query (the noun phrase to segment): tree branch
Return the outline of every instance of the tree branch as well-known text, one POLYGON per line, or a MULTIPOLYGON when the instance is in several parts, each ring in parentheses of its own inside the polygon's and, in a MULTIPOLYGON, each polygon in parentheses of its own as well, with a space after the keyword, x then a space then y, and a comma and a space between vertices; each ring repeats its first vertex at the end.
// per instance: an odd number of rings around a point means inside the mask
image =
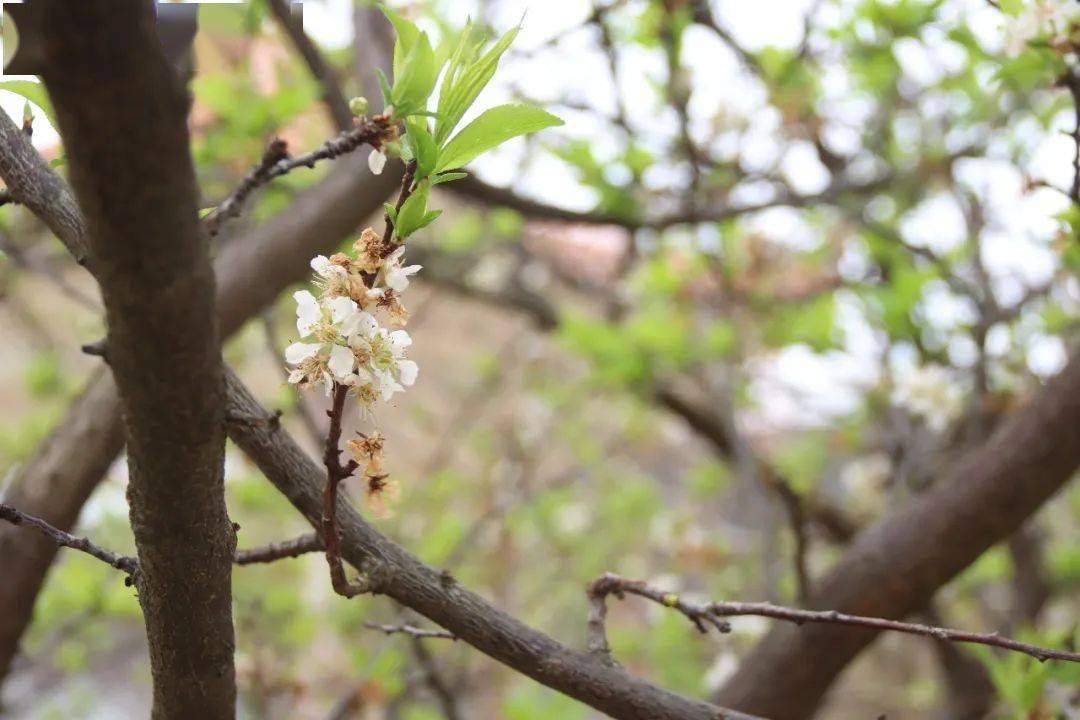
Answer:
POLYGON ((80 538, 58 529, 42 519, 27 514, 7 504, 0 503, 0 519, 15 525, 26 525, 33 528, 57 545, 81 551, 125 573, 133 579, 138 570, 138 559, 120 555, 97 545, 84 536, 80 538))
MULTIPOLYGON (((845 614, 898 620, 926 607, 934 593, 991 546, 1013 534, 1026 519, 1068 482, 1080 464, 1080 355, 1074 355, 1062 373, 1051 381, 1020 410, 1001 423, 991 438, 945 469, 942 477, 931 489, 863 531, 829 575, 820 582, 808 605, 815 609, 832 609, 845 614)), ((808 717, 839 673, 875 637, 876 628, 861 629, 825 624, 799 630, 778 626, 756 647, 717 696, 721 702, 782 720, 808 717)))
POLYGON ((234 559, 235 564, 242 565, 273 562, 280 559, 299 557, 304 554, 322 551, 325 547, 320 537, 314 533, 308 533, 289 540, 272 543, 261 547, 237 550, 234 559))
POLYGON ((347 580, 341 557, 340 536, 336 524, 337 493, 340 482, 348 478, 358 466, 355 460, 351 460, 342 467, 340 460, 341 451, 340 447, 341 425, 344 404, 348 394, 348 385, 334 384, 332 408, 326 412, 330 420, 325 446, 324 461, 326 469, 326 478, 323 496, 323 511, 321 519, 321 533, 325 543, 325 554, 329 567, 333 589, 339 594, 347 598, 368 592, 372 589, 367 583, 361 582, 352 583, 347 580))
POLYGON ((629 580, 610 573, 606 573, 587 587, 587 593, 595 612, 590 611, 590 650, 608 652, 604 631, 605 597, 611 593, 622 600, 627 593, 640 596, 681 612, 704 634, 709 624, 723 633, 730 631, 730 625, 722 618, 742 616, 758 616, 781 620, 800 626, 808 623, 845 625, 929 637, 936 640, 983 645, 1026 654, 1042 662, 1049 660, 1080 662, 1080 653, 1041 647, 1000 636, 996 633, 984 634, 872 617, 849 615, 831 610, 815 611, 780 606, 765 602, 688 602, 676 594, 657 589, 642 581, 629 580))
POLYGON ((415 638, 425 639, 430 638, 457 640, 457 637, 451 633, 444 630, 436 629, 426 629, 406 624, 393 625, 370 622, 365 622, 364 626, 370 629, 377 630, 387 635, 402 634, 415 638))
POLYGON ((79 209, 65 182, 50 168, 33 146, 24 131, 5 113, 0 113, 0 176, 6 184, 11 201, 23 205, 44 222, 63 244, 80 265, 87 265, 89 259, 86 233, 79 209))
POLYGON ((302 22, 298 22, 291 12, 289 0, 268 0, 269 9, 286 33, 319 84, 322 92, 322 99, 334 124, 340 129, 346 129, 351 125, 353 115, 349 108, 348 102, 341 91, 338 73, 326 60, 314 43, 304 31, 302 22))
POLYGON ((367 144, 377 149, 386 141, 393 139, 396 131, 387 116, 357 118, 355 127, 327 141, 317 149, 296 157, 289 156, 285 142, 277 138, 270 142, 262 158, 227 198, 203 218, 203 223, 212 237, 218 233, 223 222, 240 214, 244 201, 256 189, 300 167, 313 168, 319 161, 335 159, 367 144))
MULTIPOLYGON (((384 594, 409 607, 491 657, 528 676, 616 718, 662 720, 745 720, 750 716, 679 696, 597 660, 593 655, 574 652, 544 634, 523 624, 460 585, 453 577, 428 566, 377 531, 348 505, 338 504, 336 523, 341 532, 342 557, 371 580, 373 591, 384 594)), ((322 525, 324 472, 298 446, 284 428, 238 425, 229 426, 230 437, 258 466, 267 477, 316 528, 322 525)), ((227 372, 230 406, 234 412, 263 417, 267 414, 233 373, 227 372)))

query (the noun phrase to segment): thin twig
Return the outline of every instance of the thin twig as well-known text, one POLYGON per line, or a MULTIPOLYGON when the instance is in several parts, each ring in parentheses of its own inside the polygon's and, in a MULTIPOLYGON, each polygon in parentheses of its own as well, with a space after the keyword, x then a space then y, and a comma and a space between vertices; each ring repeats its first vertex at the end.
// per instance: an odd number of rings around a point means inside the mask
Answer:
MULTIPOLYGON (((413 183, 417 165, 415 160, 411 160, 407 164, 402 178, 400 191, 395 206, 395 216, 399 213, 404 203, 414 190, 413 183)), ((388 254, 394 249, 393 239, 395 232, 394 223, 389 214, 390 213, 384 213, 385 228, 382 243, 385 252, 388 254)))
POLYGON ((340 538, 336 524, 336 507, 339 483, 349 477, 358 466, 356 460, 350 460, 342 467, 340 460, 341 451, 339 445, 344 404, 348 393, 348 385, 334 384, 332 408, 327 411, 330 421, 325 447, 324 462, 327 471, 323 503, 322 532, 333 589, 344 597, 351 597, 368 592, 372 589, 369 584, 364 582, 352 583, 347 579, 341 557, 340 538))
POLYGON ((290 10, 290 0, 269 0, 267 4, 273 15, 289 37, 313 76, 319 83, 323 101, 334 123, 339 127, 347 127, 352 117, 348 102, 342 93, 337 71, 326 59, 305 31, 299 17, 294 17, 290 10))
POLYGON ((132 579, 138 571, 138 560, 133 557, 120 555, 97 545, 85 537, 79 538, 55 527, 44 520, 25 513, 11 506, 0 503, 0 519, 15 525, 26 524, 52 540, 58 545, 81 551, 94 557, 117 569, 124 571, 132 579))
POLYGON ((458 638, 448 631, 440 629, 427 629, 421 628, 407 624, 402 624, 396 625, 371 622, 365 622, 364 627, 382 632, 387 635, 398 634, 402 634, 421 639, 432 638, 455 640, 458 638))
POLYGON ((610 573, 606 573, 587 586, 586 593, 589 600, 587 647, 590 653, 610 658, 610 649, 606 636, 606 597, 612 593, 621 600, 628 593, 638 595, 678 611, 688 618, 698 631, 704 634, 710 625, 722 633, 730 632, 730 624, 712 615, 708 604, 699 604, 688 602, 680 598, 677 594, 654 589, 642 581, 630 581, 610 573))
POLYGON ((268 544, 264 546, 236 551, 233 561, 238 565, 244 565, 260 563, 267 563, 286 558, 294 558, 305 554, 324 550, 324 545, 321 538, 316 533, 308 533, 292 539, 268 544))
POLYGON ((1027 654, 1042 662, 1049 660, 1080 662, 1080 653, 1041 647, 1001 636, 996 633, 984 634, 914 623, 909 623, 880 618, 852 615, 830 610, 818 611, 786 607, 764 602, 717 602, 693 603, 680 598, 678 594, 665 592, 652 587, 643 581, 632 581, 607 572, 587 588, 590 603, 588 635, 589 650, 609 654, 604 627, 604 599, 611 593, 622 599, 627 594, 638 595, 679 611, 690 619, 701 632, 707 631, 706 623, 725 633, 731 628, 723 618, 741 616, 760 616, 796 623, 840 624, 882 631, 890 631, 933 638, 943 641, 984 645, 1027 654))
MULTIPOLYGON (((438 702, 445 720, 459 720, 461 716, 458 706, 458 699, 454 691, 443 676, 434 658, 420 636, 413 634, 410 638, 411 650, 423 674, 425 683, 438 702)), ((447 633, 450 639, 457 639, 452 635, 447 633)))
MULTIPOLYGON (((15 525, 27 525, 54 541, 57 545, 74 549, 90 555, 123 572, 132 577, 138 572, 139 566, 138 558, 121 555, 97 545, 85 537, 77 537, 55 527, 43 519, 25 513, 9 505, 0 503, 0 519, 15 525)), ((268 563, 279 559, 295 557, 307 553, 323 550, 322 540, 314 533, 309 533, 290 540, 274 543, 262 547, 236 551, 234 561, 238 566, 256 563, 268 563)))
POLYGON ((263 157, 226 199, 203 218, 204 225, 211 236, 216 235, 225 221, 240 214, 244 201, 255 189, 299 167, 313 168, 319 161, 333 159, 353 151, 365 144, 377 149, 385 142, 394 138, 397 130, 386 115, 370 116, 355 119, 356 126, 327 141, 317 149, 296 157, 289 156, 284 142, 276 139, 270 143, 263 157))
MULTIPOLYGON (((73 285, 46 259, 32 259, 28 253, 18 246, 4 233, 0 233, 0 249, 15 265, 28 272, 40 275, 53 283, 60 292, 82 306, 86 309, 96 313, 101 313, 103 309, 96 300, 73 285)), ((0 206, 11 200, 10 191, 0 191, 0 206)))

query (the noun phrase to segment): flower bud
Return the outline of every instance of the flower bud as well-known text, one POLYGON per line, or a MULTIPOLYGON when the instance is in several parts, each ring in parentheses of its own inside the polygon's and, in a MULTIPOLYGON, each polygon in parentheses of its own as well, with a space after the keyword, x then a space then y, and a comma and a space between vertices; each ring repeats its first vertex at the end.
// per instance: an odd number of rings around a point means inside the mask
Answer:
POLYGON ((353 97, 349 102, 349 108, 354 116, 361 116, 366 114, 369 109, 369 101, 363 96, 353 97))

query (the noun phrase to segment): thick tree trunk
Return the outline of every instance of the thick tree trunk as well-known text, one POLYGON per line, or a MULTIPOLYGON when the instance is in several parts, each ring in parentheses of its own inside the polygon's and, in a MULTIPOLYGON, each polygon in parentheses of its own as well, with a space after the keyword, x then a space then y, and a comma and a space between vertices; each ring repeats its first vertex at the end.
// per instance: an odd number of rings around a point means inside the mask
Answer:
POLYGON ((188 99, 179 77, 166 61, 156 34, 151 0, 37 0, 47 50, 42 75, 54 103, 75 193, 85 218, 93 267, 102 289, 108 324, 107 353, 123 406, 130 472, 128 492, 131 522, 141 565, 137 583, 147 633, 154 686, 153 718, 231 718, 235 716, 234 638, 231 611, 231 570, 236 537, 226 512, 223 483, 224 427, 224 385, 214 312, 214 277, 198 213, 198 192, 190 156, 186 121, 188 99))
MULTIPOLYGON (((832 572, 820 584, 809 605, 814 608, 888 618, 901 618, 926 606, 936 591, 993 545, 1008 537, 1071 478, 1080 464, 1080 355, 1075 355, 1062 373, 1048 384, 1026 407, 1002 423, 989 440, 960 459, 933 488, 861 533, 832 572)), ((746 659, 716 698, 722 704, 780 720, 799 720, 812 716, 825 693, 850 661, 877 636, 873 631, 825 625, 797 627, 778 624, 746 659)))

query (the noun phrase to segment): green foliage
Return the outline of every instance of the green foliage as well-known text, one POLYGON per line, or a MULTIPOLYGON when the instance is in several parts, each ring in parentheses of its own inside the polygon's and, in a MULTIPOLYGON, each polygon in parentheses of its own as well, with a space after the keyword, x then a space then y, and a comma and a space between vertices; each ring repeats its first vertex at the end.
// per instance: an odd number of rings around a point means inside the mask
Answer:
POLYGON ((836 346, 840 339, 840 330, 836 323, 836 306, 835 297, 831 294, 826 294, 804 304, 777 307, 763 327, 763 339, 769 346, 776 347, 799 343, 804 343, 817 352, 823 352, 836 346))
POLYGON ((493 76, 501 57, 518 34, 520 27, 515 27, 506 33, 483 55, 477 58, 481 42, 473 38, 473 28, 470 21, 466 26, 450 59, 441 85, 436 117, 435 140, 441 145, 445 143, 464 115, 493 76))
POLYGON ((23 377, 27 388, 34 397, 41 398, 55 395, 63 389, 63 376, 60 361, 56 354, 51 352, 44 352, 38 354, 23 367, 23 377))
POLYGON ((56 116, 44 85, 40 82, 28 80, 8 80, 0 82, 0 90, 6 90, 18 94, 41 109, 47 117, 50 123, 54 128, 58 127, 56 116))
POLYGON ((436 170, 439 171, 462 167, 479 155, 517 136, 532 133, 546 128, 563 124, 561 120, 548 112, 530 105, 516 103, 503 105, 488 109, 466 126, 448 142, 441 152, 436 170))

